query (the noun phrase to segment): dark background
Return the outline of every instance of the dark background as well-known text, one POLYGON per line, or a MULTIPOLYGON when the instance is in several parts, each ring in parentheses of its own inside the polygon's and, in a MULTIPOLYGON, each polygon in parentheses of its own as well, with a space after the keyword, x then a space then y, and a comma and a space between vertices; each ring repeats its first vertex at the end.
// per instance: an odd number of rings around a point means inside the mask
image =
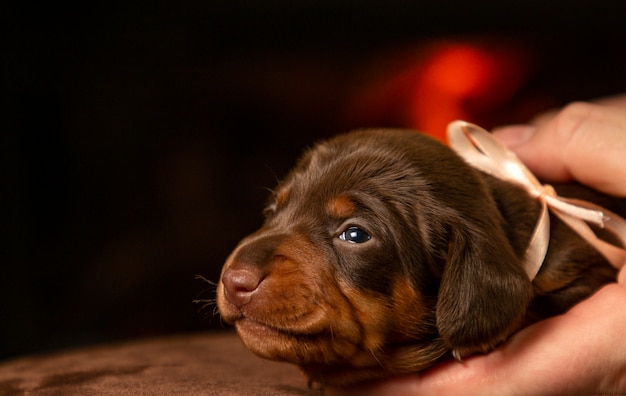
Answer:
POLYGON ((440 39, 496 41, 522 49, 532 62, 518 91, 481 120, 489 127, 501 122, 522 122, 535 111, 576 100, 587 99, 626 91, 626 2, 580 1, 509 2, 393 1, 183 1, 175 2, 23 2, 0 5, 2 67, 0 124, 1 226, 0 279, 0 358, 121 339, 224 328, 218 319, 191 302, 197 298, 212 299, 210 286, 193 278, 196 273, 217 281, 222 263, 239 239, 261 224, 260 213, 268 190, 290 167, 303 148, 315 141, 356 126, 410 126, 400 117, 370 118, 353 105, 367 86, 408 53, 440 39))

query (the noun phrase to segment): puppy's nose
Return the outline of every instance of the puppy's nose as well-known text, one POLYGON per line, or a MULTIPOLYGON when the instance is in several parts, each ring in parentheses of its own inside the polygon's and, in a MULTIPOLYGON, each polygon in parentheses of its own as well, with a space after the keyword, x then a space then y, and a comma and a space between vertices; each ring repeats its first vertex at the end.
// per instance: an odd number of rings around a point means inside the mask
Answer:
POLYGON ((251 268, 229 268, 224 273, 222 279, 224 287, 224 293, 227 300, 236 306, 240 308, 246 304, 251 300, 253 294, 258 287, 262 280, 261 274, 251 268))

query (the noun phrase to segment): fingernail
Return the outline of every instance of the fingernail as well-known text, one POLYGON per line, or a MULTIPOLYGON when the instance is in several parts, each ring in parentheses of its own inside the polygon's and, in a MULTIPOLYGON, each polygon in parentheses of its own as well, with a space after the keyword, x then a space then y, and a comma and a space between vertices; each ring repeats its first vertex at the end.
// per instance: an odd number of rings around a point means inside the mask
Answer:
POLYGON ((536 129, 534 126, 526 125, 512 125, 493 129, 493 134, 500 142, 509 147, 512 148, 520 146, 527 142, 533 135, 536 129))

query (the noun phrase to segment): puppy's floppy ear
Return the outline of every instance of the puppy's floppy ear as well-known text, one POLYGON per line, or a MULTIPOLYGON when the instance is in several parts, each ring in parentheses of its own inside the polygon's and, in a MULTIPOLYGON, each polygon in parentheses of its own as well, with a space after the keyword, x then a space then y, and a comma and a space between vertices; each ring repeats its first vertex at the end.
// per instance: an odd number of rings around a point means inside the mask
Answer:
POLYGON ((450 231, 447 261, 443 270, 437 304, 437 326, 442 339, 452 350, 454 357, 458 360, 463 356, 478 352, 486 352, 504 340, 518 328, 524 318, 527 307, 532 297, 532 285, 502 230, 494 220, 492 224, 456 223, 450 231))

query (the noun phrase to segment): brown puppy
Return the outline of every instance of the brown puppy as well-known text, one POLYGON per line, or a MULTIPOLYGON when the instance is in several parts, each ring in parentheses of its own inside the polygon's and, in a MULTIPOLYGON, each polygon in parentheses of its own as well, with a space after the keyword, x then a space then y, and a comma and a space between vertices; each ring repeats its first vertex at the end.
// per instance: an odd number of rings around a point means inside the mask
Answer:
MULTIPOLYGON (((474 170, 446 146, 416 132, 395 130, 365 130, 342 135, 322 143, 306 153, 274 193, 266 210, 266 221, 261 229, 241 241, 225 263, 217 292, 217 303, 223 320, 234 325, 247 348, 265 358, 296 363, 315 382, 338 385, 425 369, 454 352, 457 357, 490 350, 527 323, 563 312, 607 282, 614 281, 616 271, 602 256, 555 218, 551 218, 551 242, 547 257, 536 279, 532 283, 519 265, 539 214, 539 204, 522 189, 474 170)), ((570 186, 558 193, 593 201, 617 213, 626 214, 625 202, 605 197, 578 186, 570 186)))

